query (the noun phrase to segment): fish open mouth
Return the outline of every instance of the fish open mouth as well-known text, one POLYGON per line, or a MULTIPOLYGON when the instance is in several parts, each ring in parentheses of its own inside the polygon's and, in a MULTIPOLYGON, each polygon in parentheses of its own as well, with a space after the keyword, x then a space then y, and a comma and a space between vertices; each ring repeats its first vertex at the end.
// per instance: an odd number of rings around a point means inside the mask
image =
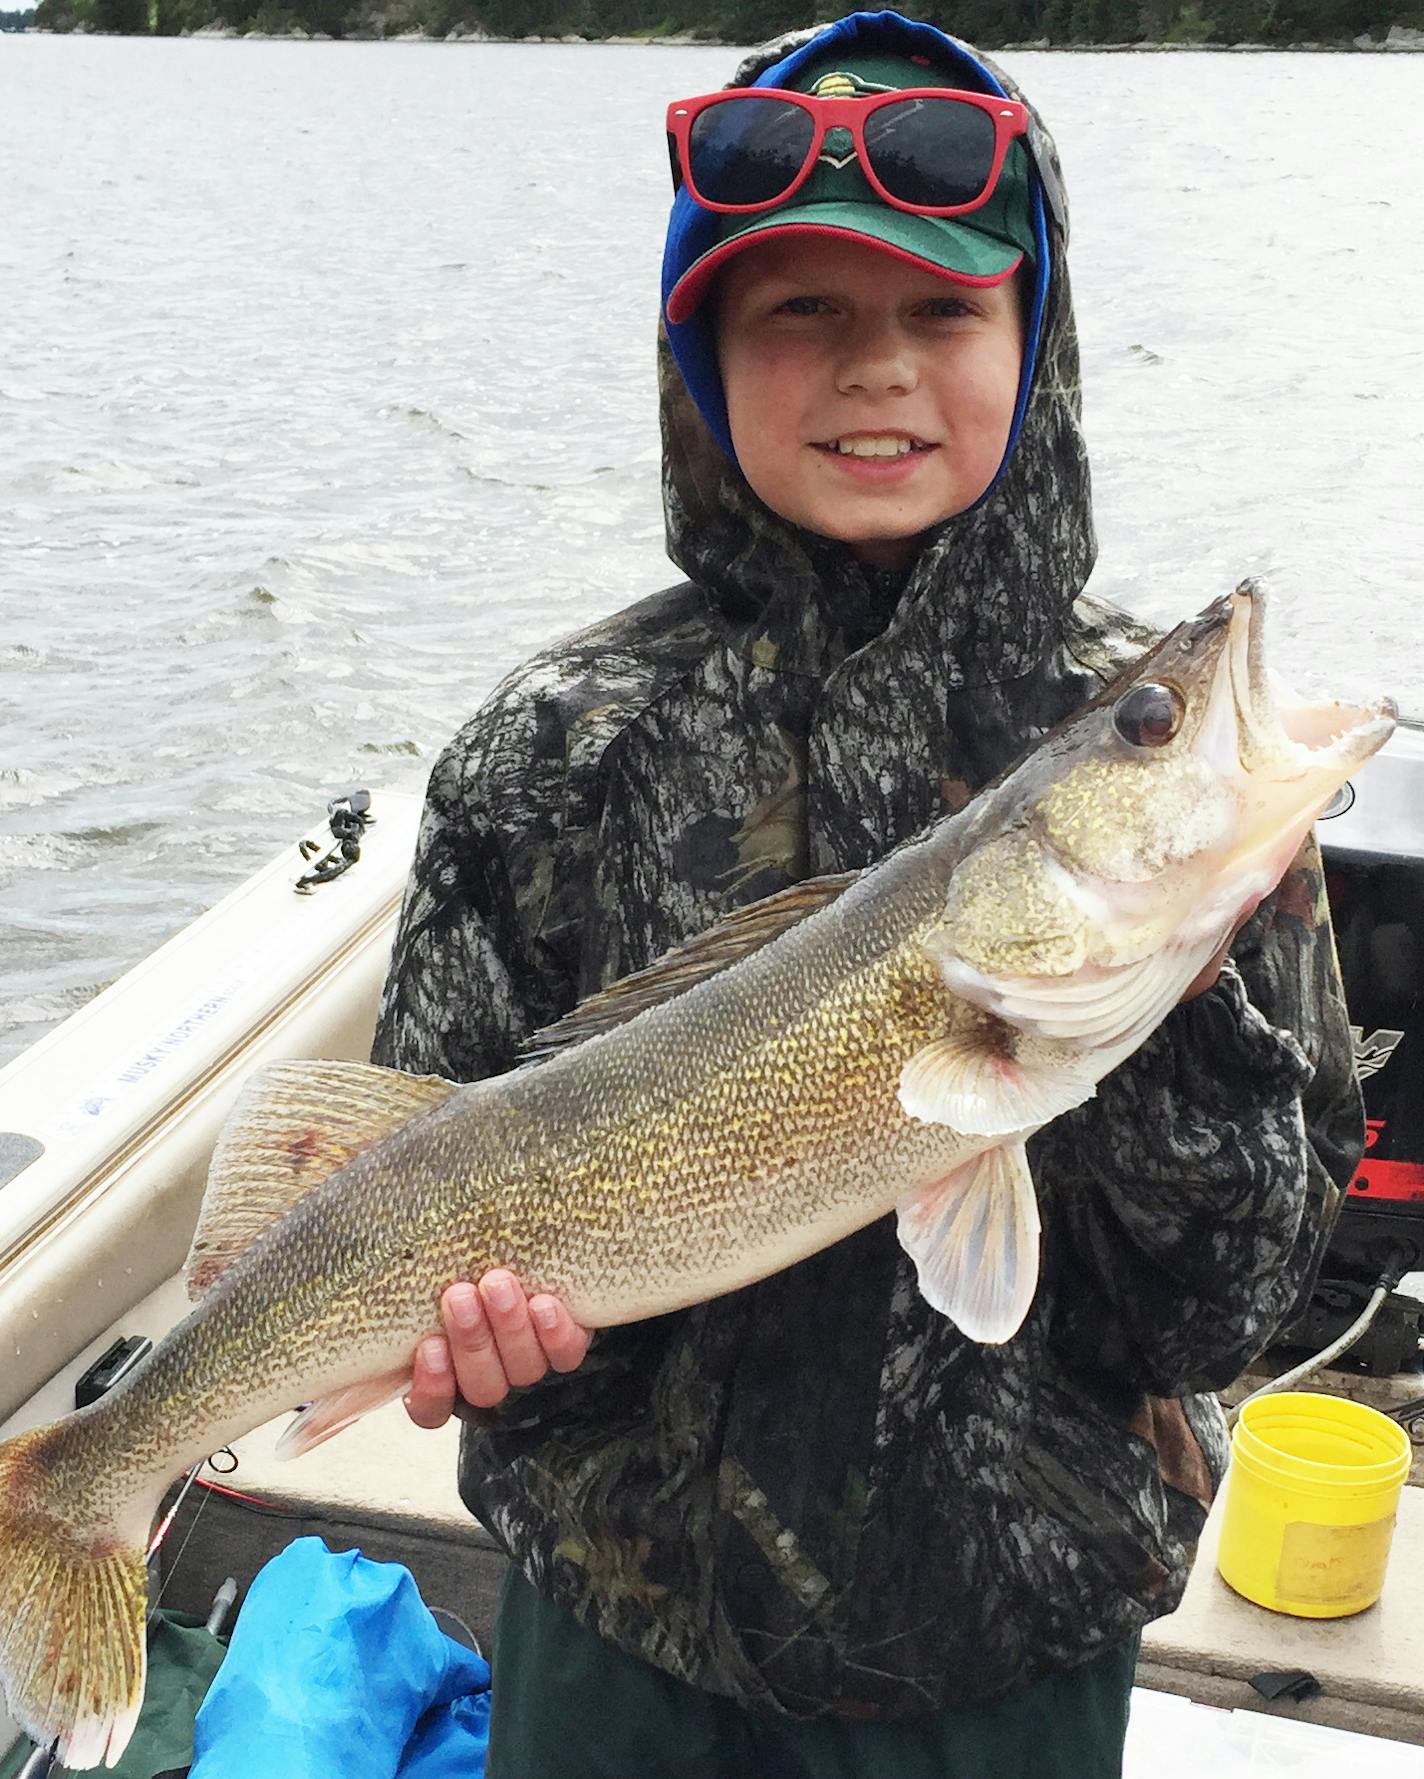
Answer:
POLYGON ((1265 595, 1257 583, 1246 580, 1231 594, 1231 628, 1219 667, 1211 702, 1234 733, 1234 749, 1240 771, 1248 776, 1264 772, 1279 783, 1313 781, 1319 785, 1322 806, 1347 777, 1382 745, 1396 725, 1397 709, 1388 697, 1371 706, 1303 699, 1265 664, 1265 595))
POLYGON ((1201 904, 1202 926, 1217 939, 1227 934, 1277 885, 1317 819, 1343 785, 1391 735, 1398 715, 1390 699, 1369 706, 1300 698, 1267 667, 1265 657, 1264 593, 1256 583, 1247 581, 1196 620, 1208 646, 1217 648, 1205 707, 1191 745, 1194 752, 1234 794, 1237 812, 1233 835, 1219 860, 1215 891, 1201 904))

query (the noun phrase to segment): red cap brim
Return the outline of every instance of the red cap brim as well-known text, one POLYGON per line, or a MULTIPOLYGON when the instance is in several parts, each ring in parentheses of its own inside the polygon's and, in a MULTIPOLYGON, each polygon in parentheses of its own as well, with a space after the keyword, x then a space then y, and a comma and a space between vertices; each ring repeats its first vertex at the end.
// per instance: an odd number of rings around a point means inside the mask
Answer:
POLYGON ((676 326, 688 320, 701 305, 713 280, 731 259, 767 240, 795 236, 854 241, 963 287, 990 287, 999 285, 1014 275, 1025 257, 1019 251, 1006 268, 985 275, 957 271, 898 246, 852 228, 843 228, 821 223, 787 222, 752 229, 717 245, 695 262, 677 283, 668 297, 666 308, 667 320, 676 326))

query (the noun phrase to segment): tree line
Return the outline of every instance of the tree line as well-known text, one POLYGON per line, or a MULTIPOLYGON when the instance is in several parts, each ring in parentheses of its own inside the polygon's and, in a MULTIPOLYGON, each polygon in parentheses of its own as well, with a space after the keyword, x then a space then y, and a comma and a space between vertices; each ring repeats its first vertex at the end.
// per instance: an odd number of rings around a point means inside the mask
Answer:
MULTIPOLYGON (((41 0, 34 14, 0 14, 45 29, 172 35, 213 27, 278 34, 296 31, 333 37, 389 37, 416 30, 432 37, 485 34, 497 38, 560 37, 582 38, 686 36, 739 44, 760 41, 783 30, 839 17, 845 6, 829 0, 41 0)), ((1342 44, 1368 35, 1382 40, 1390 26, 1424 27, 1424 0, 961 0, 951 9, 912 7, 908 10, 987 48, 1029 43, 1057 45, 1156 43, 1342 44)))

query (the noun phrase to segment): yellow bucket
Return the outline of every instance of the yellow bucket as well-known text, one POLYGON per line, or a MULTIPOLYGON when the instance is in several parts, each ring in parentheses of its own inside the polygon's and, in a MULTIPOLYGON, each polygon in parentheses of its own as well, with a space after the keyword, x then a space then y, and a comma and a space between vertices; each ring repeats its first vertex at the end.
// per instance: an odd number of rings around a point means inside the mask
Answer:
POLYGON ((1218 1570, 1229 1585, 1248 1600, 1275 1611, 1308 1618, 1339 1618, 1368 1608, 1381 1592, 1400 1493, 1411 1466, 1411 1441, 1402 1426, 1372 1408, 1340 1398, 1310 1392, 1281 1392, 1244 1405, 1235 1429, 1223 1508, 1218 1570))

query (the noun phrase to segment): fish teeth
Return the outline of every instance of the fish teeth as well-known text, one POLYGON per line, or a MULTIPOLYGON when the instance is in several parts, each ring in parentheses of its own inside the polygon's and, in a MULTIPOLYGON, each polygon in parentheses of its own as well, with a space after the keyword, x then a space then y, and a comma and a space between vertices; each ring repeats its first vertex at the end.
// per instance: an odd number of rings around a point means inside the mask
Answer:
POLYGON ((861 457, 898 457, 909 453, 914 447, 914 441, 905 435, 875 437, 859 436, 838 439, 833 442, 833 448, 840 454, 861 457))

